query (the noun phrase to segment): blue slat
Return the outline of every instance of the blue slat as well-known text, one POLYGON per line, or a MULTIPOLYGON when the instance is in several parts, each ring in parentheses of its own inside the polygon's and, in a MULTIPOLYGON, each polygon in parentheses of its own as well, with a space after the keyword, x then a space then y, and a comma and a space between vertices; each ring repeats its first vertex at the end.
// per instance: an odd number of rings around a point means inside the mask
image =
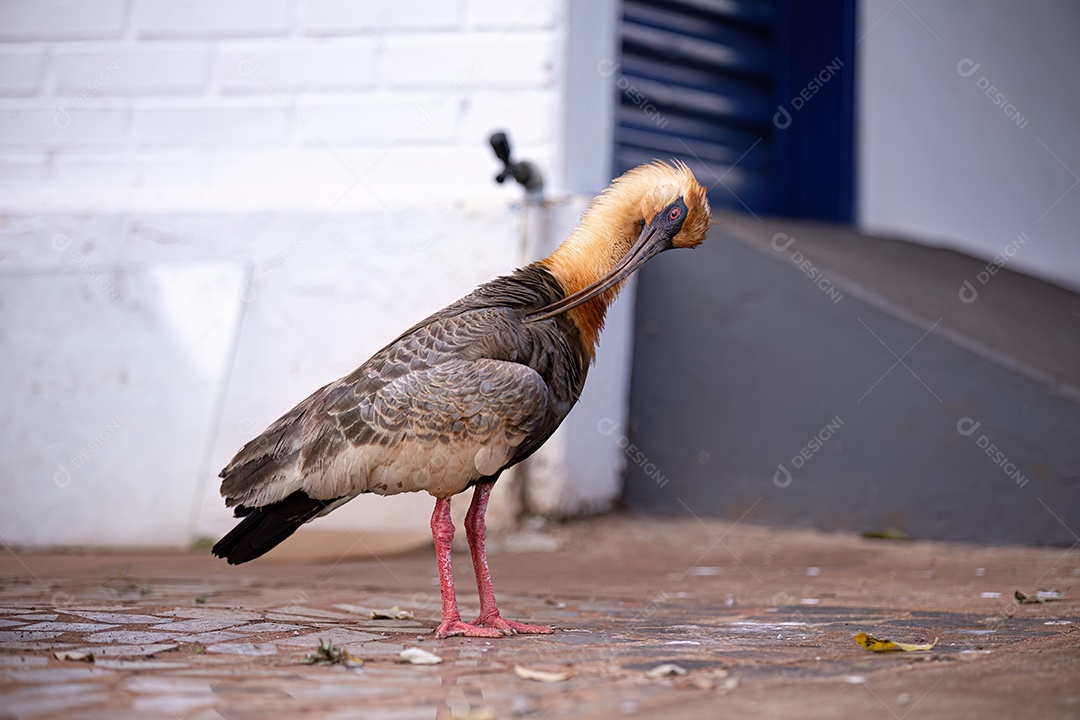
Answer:
POLYGON ((619 91, 615 138, 616 173, 655 158, 678 158, 686 162, 710 189, 710 198, 717 206, 760 209, 770 205, 770 134, 774 102, 774 4, 765 0, 624 0, 621 53, 616 85, 619 91))

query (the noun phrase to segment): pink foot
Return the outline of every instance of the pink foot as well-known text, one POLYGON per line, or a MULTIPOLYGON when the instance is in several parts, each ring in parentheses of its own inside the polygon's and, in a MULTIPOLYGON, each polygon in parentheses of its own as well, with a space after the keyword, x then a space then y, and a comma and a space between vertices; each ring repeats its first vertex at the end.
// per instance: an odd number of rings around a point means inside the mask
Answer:
POLYGON ((444 621, 440 624, 435 633, 437 638, 442 639, 453 636, 492 638, 502 637, 505 633, 491 627, 484 627, 467 623, 459 619, 444 621))
POLYGON ((498 615, 494 615, 496 616, 486 619, 479 618, 475 621, 474 626, 485 628, 491 628, 506 635, 521 634, 553 634, 555 630, 551 627, 526 624, 513 621, 507 620, 498 615))

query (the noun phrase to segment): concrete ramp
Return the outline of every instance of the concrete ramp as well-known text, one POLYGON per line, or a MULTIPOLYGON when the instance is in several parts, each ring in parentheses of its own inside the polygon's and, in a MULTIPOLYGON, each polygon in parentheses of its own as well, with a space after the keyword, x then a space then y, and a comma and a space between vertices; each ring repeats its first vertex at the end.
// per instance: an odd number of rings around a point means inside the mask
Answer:
POLYGON ((909 537, 1073 546, 1080 536, 1080 294, 1010 270, 1009 261, 1034 241, 1022 234, 1003 245, 999 264, 903 241, 863 236, 834 226, 726 215, 707 242, 693 253, 672 253, 649 264, 639 280, 630 425, 606 430, 622 434, 628 473, 624 501, 634 511, 700 515, 768 524, 904 534, 909 537))

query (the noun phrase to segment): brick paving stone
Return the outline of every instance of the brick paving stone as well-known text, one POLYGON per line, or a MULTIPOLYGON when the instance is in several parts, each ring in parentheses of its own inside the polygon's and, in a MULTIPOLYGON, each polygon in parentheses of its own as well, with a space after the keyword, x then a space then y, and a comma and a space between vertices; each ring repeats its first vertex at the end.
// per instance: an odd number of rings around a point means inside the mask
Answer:
POLYGON ((63 634, 57 631, 51 632, 40 632, 20 630, 9 630, 7 631, 0 631, 0 647, 11 647, 10 643, 30 641, 45 640, 59 637, 63 634))
POLYGON ((215 607, 192 607, 188 608, 175 608, 157 613, 163 616, 169 616, 193 619, 207 618, 217 620, 230 620, 238 623, 261 620, 263 616, 259 613, 244 610, 230 609, 215 607))
POLYGON ((108 701, 110 695, 102 689, 88 686, 85 692, 76 695, 60 696, 53 694, 42 697, 26 697, 10 696, 5 698, 3 712, 10 717, 54 716, 58 713, 77 710, 108 701))
POLYGON ((86 632, 103 631, 113 629, 118 626, 114 624, 92 623, 58 622, 40 622, 23 627, 23 631, 40 632, 50 632, 54 631, 63 633, 72 632, 86 632))
POLYGON ((136 645, 154 644, 174 639, 178 633, 142 631, 118 630, 113 630, 93 634, 85 636, 85 640, 97 643, 120 643, 136 645))
POLYGON ((432 626, 421 622, 384 620, 386 621, 374 621, 348 622, 348 628, 353 630, 383 634, 406 635, 431 634, 432 626))
POLYGON ((301 606, 289 606, 276 608, 269 611, 277 614, 290 615, 308 618, 322 618, 322 619, 350 621, 356 618, 349 614, 301 606))
POLYGON ((199 618, 167 623, 154 626, 152 630, 166 632, 181 632, 185 633, 202 632, 207 632, 235 626, 241 624, 242 621, 229 619, 209 618, 199 618))
POLYGON ((78 652, 92 652, 97 657, 116 657, 149 656, 175 649, 180 646, 173 644, 150 644, 144 645, 135 644, 131 645, 99 646, 95 645, 72 648, 78 652))
POLYGON ((4 677, 25 683, 41 683, 56 684, 97 679, 105 675, 111 675, 110 671, 100 670, 87 663, 79 663, 83 666, 69 667, 54 667, 43 669, 11 670, 7 669, 0 672, 4 677))
POLYGON ((268 621, 279 622, 294 622, 319 625, 320 624, 330 624, 336 621, 321 617, 296 615, 269 611, 264 615, 264 619, 268 621))
POLYGON ((229 629, 232 631, 244 633, 276 633, 300 631, 309 629, 308 625, 270 622, 263 622, 237 626, 229 629))
POLYGON ((277 655, 278 651, 277 647, 272 643, 244 643, 232 642, 207 646, 206 651, 209 652, 234 655, 253 656, 277 655))
POLYGON ((111 623, 116 625, 131 624, 146 624, 150 625, 157 624, 164 622, 165 618, 157 616, 135 613, 80 611, 72 611, 68 614, 74 615, 101 623, 111 623))
POLYGON ((202 696, 212 691, 214 683, 210 680, 166 675, 155 676, 135 675, 122 681, 123 687, 142 693, 148 693, 156 695, 177 694, 202 696))
POLYGON ((365 643, 369 641, 386 639, 386 635, 358 632, 348 629, 335 627, 298 636, 294 636, 274 641, 280 645, 317 647, 320 641, 324 640, 337 645, 345 645, 355 643, 365 643))
POLYGON ((190 643, 207 644, 220 643, 245 637, 243 634, 230 631, 211 631, 209 632, 192 634, 175 638, 179 642, 190 643))
POLYGON ((95 656, 94 666, 102 669, 125 670, 136 670, 142 672, 153 670, 177 670, 192 667, 187 663, 151 660, 99 659, 95 656))
POLYGON ((20 667, 43 666, 48 664, 48 658, 44 656, 0 655, 0 667, 20 667))
POLYGON ((212 704, 215 700, 212 693, 208 692, 202 695, 187 695, 155 694, 148 696, 141 696, 134 698, 132 706, 135 712, 146 717, 165 717, 188 718, 196 707, 212 704))
MULTIPOLYGON (((378 641, 367 642, 357 648, 352 649, 354 653, 363 657, 372 657, 381 656, 396 657, 406 648, 406 644, 378 641)), ((418 643, 412 642, 408 646, 414 646, 418 643)))

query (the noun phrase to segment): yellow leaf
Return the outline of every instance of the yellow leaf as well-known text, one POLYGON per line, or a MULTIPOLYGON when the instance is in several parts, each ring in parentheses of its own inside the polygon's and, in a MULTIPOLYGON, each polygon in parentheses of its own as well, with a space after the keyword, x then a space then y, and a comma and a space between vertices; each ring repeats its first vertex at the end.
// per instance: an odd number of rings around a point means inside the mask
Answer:
POLYGON ((902 651, 923 651, 932 649, 937 643, 937 638, 930 644, 912 644, 895 642, 887 639, 879 639, 865 633, 858 633, 852 637, 857 643, 868 650, 875 652, 902 651))

